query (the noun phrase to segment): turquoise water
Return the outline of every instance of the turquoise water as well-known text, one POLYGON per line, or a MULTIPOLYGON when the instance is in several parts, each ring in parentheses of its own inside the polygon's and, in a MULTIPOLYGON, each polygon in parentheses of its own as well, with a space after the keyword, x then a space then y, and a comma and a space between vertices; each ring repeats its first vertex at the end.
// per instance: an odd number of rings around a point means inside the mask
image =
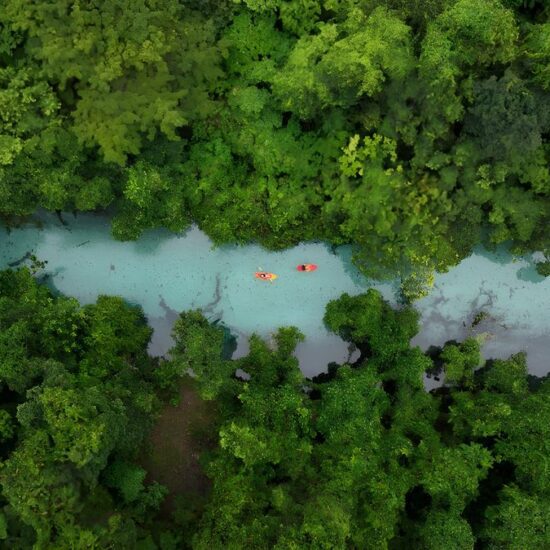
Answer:
MULTIPOLYGON (((378 288, 386 298, 396 303, 396 284, 369 282, 351 265, 349 248, 340 248, 334 253, 323 243, 309 243, 281 252, 270 252, 256 245, 213 248, 208 238, 195 227, 181 237, 161 231, 151 231, 137 242, 123 243, 111 239, 108 221, 100 216, 81 215, 76 219, 66 214, 66 227, 53 216, 45 216, 43 229, 31 226, 0 233, 0 268, 15 262, 31 251, 47 263, 50 284, 63 293, 77 298, 83 303, 93 302, 99 294, 115 294, 142 306, 155 332, 150 349, 153 354, 164 354, 170 347, 170 328, 179 311, 192 308, 202 308, 211 320, 220 319, 239 337, 238 355, 246 352, 248 335, 254 331, 267 338, 278 326, 295 325, 306 335, 306 341, 297 348, 297 355, 304 373, 310 375, 323 371, 330 361, 342 362, 354 357, 351 349, 336 336, 328 333, 321 323, 326 303, 344 292, 357 294, 370 287, 378 288), (278 274, 279 278, 272 283, 255 279, 254 272, 260 269, 278 274), (295 265, 308 262, 319 264, 319 269, 311 273, 297 273, 295 265)), ((493 255, 481 250, 447 273, 437 276, 433 293, 416 304, 422 315, 422 329, 414 341, 423 348, 455 338, 459 339, 472 332, 468 327, 477 311, 482 309, 491 315, 474 330, 493 334, 485 347, 486 354, 503 357, 521 349, 527 349, 530 369, 537 373, 547 372, 550 353, 550 278, 545 280, 537 276, 528 260, 513 261, 503 253, 493 255)))

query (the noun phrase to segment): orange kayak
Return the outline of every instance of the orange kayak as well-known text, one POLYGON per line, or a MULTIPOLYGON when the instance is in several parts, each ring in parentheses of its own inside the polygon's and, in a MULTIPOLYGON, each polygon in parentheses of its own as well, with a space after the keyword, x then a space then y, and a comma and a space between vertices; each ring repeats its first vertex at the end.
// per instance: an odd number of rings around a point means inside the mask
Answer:
POLYGON ((271 281, 275 280, 278 276, 276 274, 262 271, 263 272, 255 272, 255 277, 262 280, 267 280, 271 281))
POLYGON ((300 271, 305 271, 309 272, 310 271, 314 271, 317 269, 317 265, 315 264, 301 264, 297 266, 297 270, 300 271))

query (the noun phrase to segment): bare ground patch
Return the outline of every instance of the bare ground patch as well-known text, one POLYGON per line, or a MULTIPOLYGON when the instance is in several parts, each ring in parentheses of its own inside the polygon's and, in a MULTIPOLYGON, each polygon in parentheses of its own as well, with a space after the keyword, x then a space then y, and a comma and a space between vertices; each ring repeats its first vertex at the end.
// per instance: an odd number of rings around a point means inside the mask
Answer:
POLYGON ((199 459, 201 453, 214 447, 217 443, 216 408, 215 402, 202 400, 197 393, 192 378, 185 378, 180 389, 180 403, 176 406, 168 405, 164 407, 141 456, 141 463, 148 473, 148 482, 156 481, 169 488, 169 493, 160 511, 168 516, 174 509, 174 498, 180 495, 193 500, 208 495, 211 483, 202 470, 199 459))

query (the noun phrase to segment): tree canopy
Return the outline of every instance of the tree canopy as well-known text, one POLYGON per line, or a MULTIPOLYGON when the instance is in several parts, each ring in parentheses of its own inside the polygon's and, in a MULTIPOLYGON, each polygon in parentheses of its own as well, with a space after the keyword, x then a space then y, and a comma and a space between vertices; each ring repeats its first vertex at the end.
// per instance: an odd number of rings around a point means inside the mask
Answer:
POLYGON ((165 496, 165 489, 158 484, 144 485, 145 471, 135 463, 136 453, 152 425, 159 403, 152 377, 154 363, 146 351, 151 332, 138 308, 126 305, 120 298, 101 296, 95 304, 81 307, 75 299, 53 296, 47 288, 37 284, 27 269, 0 272, 0 487, 0 515, 4 526, 0 544, 7 548, 58 548, 133 547, 142 536, 136 524, 148 525, 146 518, 155 512, 165 496))
POLYGON ((0 212, 6 219, 31 214, 38 206, 53 210, 102 210, 109 206, 114 213, 113 234, 120 239, 136 239, 145 228, 163 227, 179 232, 195 221, 217 243, 258 241, 271 248, 282 248, 310 238, 355 245, 357 264, 370 275, 408 277, 411 297, 433 269, 443 270, 459 262, 480 240, 489 245, 512 241, 515 252, 540 250, 549 256, 546 228, 550 220, 548 141, 550 103, 548 7, 545 2, 514 0, 226 0, 220 2, 103 0, 99 2, 6 0, 0 11, 0 212))
MULTIPOLYGON (((374 289, 356 297, 344 295, 328 304, 324 321, 329 328, 357 347, 361 354, 353 364, 331 365, 329 371, 309 381, 301 372, 293 351, 303 337, 295 327, 280 328, 269 342, 252 335, 249 354, 233 360, 224 356, 224 327, 210 324, 199 311, 182 312, 174 328, 175 345, 168 360, 152 360, 145 351, 151 333, 139 309, 113 297, 100 296, 96 303, 82 307, 74 299, 53 295, 24 269, 0 273, 0 546, 8 548, 247 548, 463 548, 544 548, 548 544, 550 480, 550 386, 547 379, 528 378, 524 354, 483 363, 478 340, 449 343, 429 356, 409 344, 418 328, 418 314, 409 306, 393 310, 374 289), (171 398, 188 372, 192 372, 196 389, 217 417, 209 423, 211 444, 202 450, 201 463, 212 489, 205 493, 179 492, 177 504, 167 511, 165 498, 169 490, 156 482, 141 464, 138 454, 151 452, 143 444, 156 419, 160 403, 171 398), (422 378, 437 365, 443 369, 446 385, 427 393, 422 378)), ((163 435, 174 438, 190 436, 171 431, 163 435)), ((173 413, 193 415, 184 406, 173 413)))
MULTIPOLYGON (((379 278, 401 276, 404 304, 422 295, 434 269, 445 271, 470 253, 475 245, 509 243, 514 254, 542 251, 537 272, 550 274, 550 4, 542 0, 6 0, 0 5, 0 216, 2 223, 20 223, 39 209, 109 212, 114 237, 128 241, 155 227, 181 232, 195 222, 216 244, 255 242, 276 250, 308 240, 353 244, 356 263, 364 273, 379 278)), ((146 353, 151 332, 140 309, 104 295, 85 307, 38 284, 30 270, 0 271, 0 548, 272 549, 393 548, 550 548, 550 382, 528 376, 524 354, 483 362, 478 341, 449 342, 429 355, 409 343, 418 328, 418 314, 408 304, 394 310, 375 290, 329 302, 323 319, 327 327, 360 350, 355 363, 332 366, 312 381, 303 377, 293 350, 304 337, 294 327, 282 327, 267 341, 252 335, 248 356, 233 360, 224 356, 224 328, 210 323, 200 311, 182 312, 174 328, 175 344, 168 359, 153 359, 146 353), (191 376, 202 399, 217 410, 210 427, 217 443, 199 455, 212 489, 199 497, 182 493, 173 508, 166 507, 167 489, 154 481, 139 460, 163 402, 173 399, 183 378, 191 376), (426 393, 422 377, 437 368, 443 371, 444 386, 426 393)))
MULTIPOLYGON (((210 456, 205 469, 213 481, 212 493, 191 544, 193 548, 429 548, 508 548, 545 547, 550 517, 548 510, 548 380, 540 382, 535 389, 528 382, 525 358, 521 353, 506 360, 488 361, 483 367, 479 343, 472 339, 442 347, 433 360, 408 343, 417 330, 417 316, 411 308, 393 310, 374 289, 355 297, 344 295, 328 305, 324 319, 328 327, 356 345, 362 354, 354 364, 337 365, 313 380, 305 380, 292 353, 301 335, 291 328, 278 331, 272 345, 253 337, 249 355, 231 362, 233 367, 216 371, 226 378, 216 397, 222 410, 218 449, 210 456), (447 385, 428 394, 423 388, 423 374, 434 367, 434 359, 444 369, 447 385), (527 521, 520 520, 523 513, 531 514, 527 521), (248 376, 236 377, 237 368, 248 376)), ((176 332, 175 362, 208 353, 214 366, 220 352, 200 346, 194 353, 181 342, 199 342, 196 331, 205 322, 196 317, 194 331, 176 332)), ((211 398, 210 374, 202 370, 197 379, 204 396, 211 398)))

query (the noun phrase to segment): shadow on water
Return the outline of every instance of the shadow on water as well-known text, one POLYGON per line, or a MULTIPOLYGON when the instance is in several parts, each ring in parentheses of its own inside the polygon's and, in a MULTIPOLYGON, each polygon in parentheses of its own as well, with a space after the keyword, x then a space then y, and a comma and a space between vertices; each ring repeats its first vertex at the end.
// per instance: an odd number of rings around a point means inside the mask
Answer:
POLYGON ((511 244, 507 242, 499 245, 493 248, 487 248, 481 244, 473 248, 473 254, 484 257, 494 263, 501 265, 505 265, 518 259, 518 256, 512 254, 509 249, 511 244))
POLYGON ((223 337, 222 351, 221 355, 223 359, 229 360, 232 359, 234 354, 238 347, 238 336, 232 333, 231 329, 225 325, 222 321, 216 319, 212 324, 222 329, 224 338, 223 337))
POLYGON ((372 285, 372 281, 368 280, 361 272, 353 262, 353 257, 354 251, 352 245, 343 245, 336 247, 329 245, 325 245, 329 248, 330 252, 337 256, 341 261, 345 272, 351 279, 354 285, 367 289, 372 285))
POLYGON ((485 248, 481 245, 475 247, 473 252, 477 255, 483 257, 496 264, 504 266, 511 263, 528 263, 517 270, 516 275, 519 280, 532 283, 540 283, 544 281, 545 277, 540 275, 536 269, 536 260, 542 255, 537 252, 520 255, 515 255, 510 252, 511 243, 506 242, 492 249, 485 248))
POLYGON ((168 306, 163 296, 159 295, 159 307, 165 312, 165 316, 147 316, 147 320, 153 331, 148 348, 148 352, 153 356, 166 356, 175 343, 172 337, 172 331, 175 323, 179 316, 178 312, 168 306))
POLYGON ((351 280, 353 284, 363 292, 365 292, 370 288, 376 288, 381 291, 385 299, 389 300, 393 306, 397 306, 399 302, 398 297, 400 293, 400 282, 399 278, 383 278, 376 280, 366 277, 354 263, 354 249, 353 245, 348 245, 334 246, 325 243, 329 251, 340 259, 345 273, 351 280), (385 292, 381 289, 385 286, 385 292))
POLYGON ((159 317, 147 316, 147 321, 149 325, 153 330, 152 336, 148 346, 148 352, 151 356, 158 357, 166 357, 169 351, 174 346, 174 341, 172 337, 172 331, 174 322, 167 316, 163 317, 159 317))
POLYGON ((536 269, 536 265, 533 261, 527 266, 523 267, 519 269, 516 275, 518 279, 524 281, 532 283, 539 283, 544 282, 546 278, 538 273, 536 269))
POLYGON ((46 271, 38 275, 36 279, 39 283, 44 285, 51 291, 54 296, 62 296, 63 294, 58 288, 53 280, 60 275, 66 270, 62 267, 59 267, 52 271, 46 271))
POLYGON ((175 237, 178 238, 185 238, 189 231, 189 229, 182 233, 176 234, 164 229, 155 229, 153 230, 148 230, 136 241, 129 241, 128 244, 130 244, 134 252, 142 256, 148 256, 156 253, 164 243, 175 237))
POLYGON ((16 238, 14 232, 9 232, 4 228, 0 228, 0 241, 2 245, 0 248, 0 265, 8 266, 15 268, 25 264, 32 254, 36 254, 39 260, 44 260, 48 258, 40 258, 37 252, 44 237, 43 231, 34 227, 28 227, 24 230, 24 239, 16 238))

